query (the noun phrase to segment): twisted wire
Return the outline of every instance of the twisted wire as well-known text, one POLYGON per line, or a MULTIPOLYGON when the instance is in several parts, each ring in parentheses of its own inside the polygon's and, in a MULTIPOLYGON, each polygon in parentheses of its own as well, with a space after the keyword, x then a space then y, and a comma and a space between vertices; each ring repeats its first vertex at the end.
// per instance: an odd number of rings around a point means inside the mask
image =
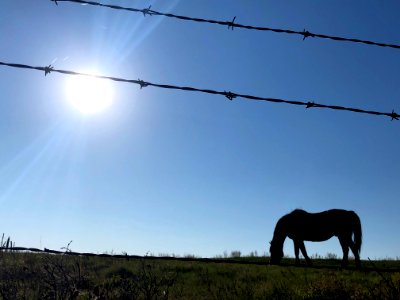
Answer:
POLYGON ((281 103, 300 106, 304 106, 306 108, 322 108, 335 110, 348 111, 355 113, 360 113, 381 116, 386 116, 391 118, 391 120, 399 120, 400 116, 393 110, 390 112, 382 112, 362 109, 335 105, 329 105, 317 103, 313 101, 301 101, 281 99, 277 98, 263 97, 251 95, 237 93, 229 91, 220 91, 208 89, 204 89, 187 86, 180 86, 174 85, 153 83, 139 79, 129 79, 107 76, 90 74, 67 70, 56 69, 51 65, 45 67, 14 63, 8 63, 0 61, 0 65, 20 69, 30 69, 44 72, 46 76, 52 72, 70 75, 79 75, 114 81, 134 84, 138 85, 142 88, 151 86, 164 89, 180 90, 184 91, 221 95, 232 101, 234 98, 243 98, 249 100, 265 101, 275 103, 281 103))
POLYGON ((309 37, 324 39, 328 39, 336 41, 358 43, 375 46, 392 48, 396 49, 400 49, 400 45, 372 41, 355 38, 348 38, 323 34, 313 33, 305 29, 302 31, 298 31, 287 29, 271 28, 269 27, 253 26, 236 23, 235 24, 236 16, 230 21, 223 21, 199 18, 159 12, 151 9, 151 5, 147 8, 141 9, 128 7, 124 7, 117 5, 105 4, 93 1, 75 0, 49 0, 58 4, 58 2, 70 2, 80 4, 90 5, 118 10, 122 10, 132 12, 141 13, 145 16, 163 16, 180 20, 214 24, 219 25, 226 26, 230 29, 238 28, 261 31, 268 31, 278 33, 282 33, 302 36, 304 40, 309 37))

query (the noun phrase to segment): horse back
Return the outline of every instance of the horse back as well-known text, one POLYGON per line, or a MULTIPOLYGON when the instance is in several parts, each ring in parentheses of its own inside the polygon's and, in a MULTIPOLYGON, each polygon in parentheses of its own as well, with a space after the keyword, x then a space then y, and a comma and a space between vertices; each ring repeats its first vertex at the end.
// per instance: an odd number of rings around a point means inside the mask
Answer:
POLYGON ((337 236, 347 232, 353 227, 354 217, 359 218, 354 211, 349 211, 341 209, 333 209, 316 213, 311 213, 298 209, 285 216, 288 232, 288 236, 291 238, 313 241, 321 241, 329 239, 334 236, 337 236))

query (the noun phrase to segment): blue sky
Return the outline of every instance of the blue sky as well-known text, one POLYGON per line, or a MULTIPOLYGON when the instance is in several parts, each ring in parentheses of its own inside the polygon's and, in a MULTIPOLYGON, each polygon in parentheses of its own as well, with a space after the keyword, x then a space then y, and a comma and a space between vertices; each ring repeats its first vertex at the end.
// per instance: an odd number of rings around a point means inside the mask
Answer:
MULTIPOLYGON (((72 240, 71 248, 76 251, 98 252, 111 251, 142 255, 148 253, 193 254, 207 258, 237 249, 246 254, 255 250, 266 253, 277 219, 297 207, 314 212, 334 208, 354 209, 361 217, 364 233, 362 258, 399 257, 400 241, 396 233, 400 226, 398 193, 400 156, 399 123, 383 117, 238 99, 231 101, 219 96, 113 83, 114 103, 108 110, 89 116, 82 115, 67 102, 65 86, 69 76, 53 73, 47 76, 37 71, 0 67, 0 133, 2 138, 0 150, 0 230, 22 246, 59 249, 72 240)), ((400 50, 333 41, 267 32, 259 32, 176 20, 61 2, 57 5, 47 0, 3 0, 0 5, 0 61, 45 66, 52 64, 55 68, 79 71, 94 69, 104 75, 176 85, 231 91, 239 93, 368 109, 386 112, 399 111, 400 50)), ((231 20, 235 15, 237 23, 296 30, 400 44, 399 1, 350 1, 106 1, 102 2, 141 8, 151 5, 154 10, 217 20, 231 20)), ((333 239, 324 243, 306 243, 309 254, 342 253, 338 241, 333 239)), ((284 252, 293 256, 292 243, 287 239, 284 252)))

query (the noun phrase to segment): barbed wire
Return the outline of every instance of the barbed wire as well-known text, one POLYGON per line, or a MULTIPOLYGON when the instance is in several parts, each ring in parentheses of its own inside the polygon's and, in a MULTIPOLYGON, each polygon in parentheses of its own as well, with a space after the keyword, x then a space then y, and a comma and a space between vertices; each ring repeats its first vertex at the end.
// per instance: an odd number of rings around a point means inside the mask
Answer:
POLYGON ((372 41, 355 38, 348 38, 323 34, 313 33, 305 29, 302 31, 298 31, 287 29, 271 28, 269 27, 253 26, 236 23, 235 24, 236 16, 230 21, 222 21, 199 18, 159 12, 151 9, 151 5, 147 8, 142 9, 127 7, 123 7, 118 5, 104 4, 99 2, 79 0, 49 0, 58 5, 58 2, 69 2, 108 8, 118 10, 122 10, 131 12, 142 13, 144 17, 148 16, 163 16, 180 20, 214 24, 219 25, 226 26, 230 29, 238 28, 261 31, 269 31, 277 33, 282 33, 302 36, 304 40, 309 37, 334 40, 335 41, 359 43, 364 44, 383 47, 387 47, 396 49, 400 49, 400 45, 396 44, 391 44, 372 41))
POLYGON ((14 63, 8 63, 0 61, 0 65, 22 69, 29 69, 41 71, 45 73, 45 76, 53 72, 69 75, 79 75, 97 78, 140 85, 140 89, 151 86, 166 89, 178 90, 211 94, 217 95, 221 95, 232 101, 234 98, 243 98, 249 100, 254 100, 271 102, 276 103, 281 103, 300 106, 304 106, 307 108, 323 108, 335 110, 349 111, 351 112, 390 117, 393 120, 399 120, 400 116, 393 109, 391 113, 374 111, 335 105, 330 105, 320 104, 313 101, 298 101, 256 96, 252 95, 241 94, 229 91, 220 91, 208 89, 203 89, 192 87, 153 83, 139 79, 135 80, 115 77, 91 74, 67 70, 55 69, 51 64, 45 67, 14 63))
MULTIPOLYGON (((74 256, 107 258, 133 260, 153 260, 176 261, 190 262, 215 263, 249 265, 268 266, 269 262, 266 256, 264 261, 255 260, 253 261, 244 259, 230 258, 211 258, 189 257, 163 256, 153 256, 145 255, 145 256, 122 254, 109 254, 105 253, 101 254, 71 251, 67 246, 65 251, 54 250, 45 248, 43 249, 23 247, 12 247, 0 247, 0 252, 28 252, 48 254, 74 256)), ((302 268, 305 267, 311 269, 325 269, 338 270, 343 268, 332 265, 314 265, 308 266, 300 265, 296 265, 288 263, 282 263, 278 266, 285 267, 298 267, 302 268)), ((400 273, 400 268, 377 268, 374 264, 373 267, 362 267, 360 271, 368 272, 400 273)), ((345 267, 348 269, 357 270, 355 267, 345 267)))

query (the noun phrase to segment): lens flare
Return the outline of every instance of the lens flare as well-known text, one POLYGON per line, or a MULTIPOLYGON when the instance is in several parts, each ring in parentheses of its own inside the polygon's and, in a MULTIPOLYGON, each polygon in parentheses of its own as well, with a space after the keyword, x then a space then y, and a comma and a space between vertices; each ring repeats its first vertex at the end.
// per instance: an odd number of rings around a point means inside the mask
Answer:
POLYGON ((113 93, 111 83, 106 80, 88 76, 82 76, 71 76, 66 83, 66 95, 68 102, 80 112, 85 115, 89 115, 101 112, 110 107, 113 101, 113 93))

